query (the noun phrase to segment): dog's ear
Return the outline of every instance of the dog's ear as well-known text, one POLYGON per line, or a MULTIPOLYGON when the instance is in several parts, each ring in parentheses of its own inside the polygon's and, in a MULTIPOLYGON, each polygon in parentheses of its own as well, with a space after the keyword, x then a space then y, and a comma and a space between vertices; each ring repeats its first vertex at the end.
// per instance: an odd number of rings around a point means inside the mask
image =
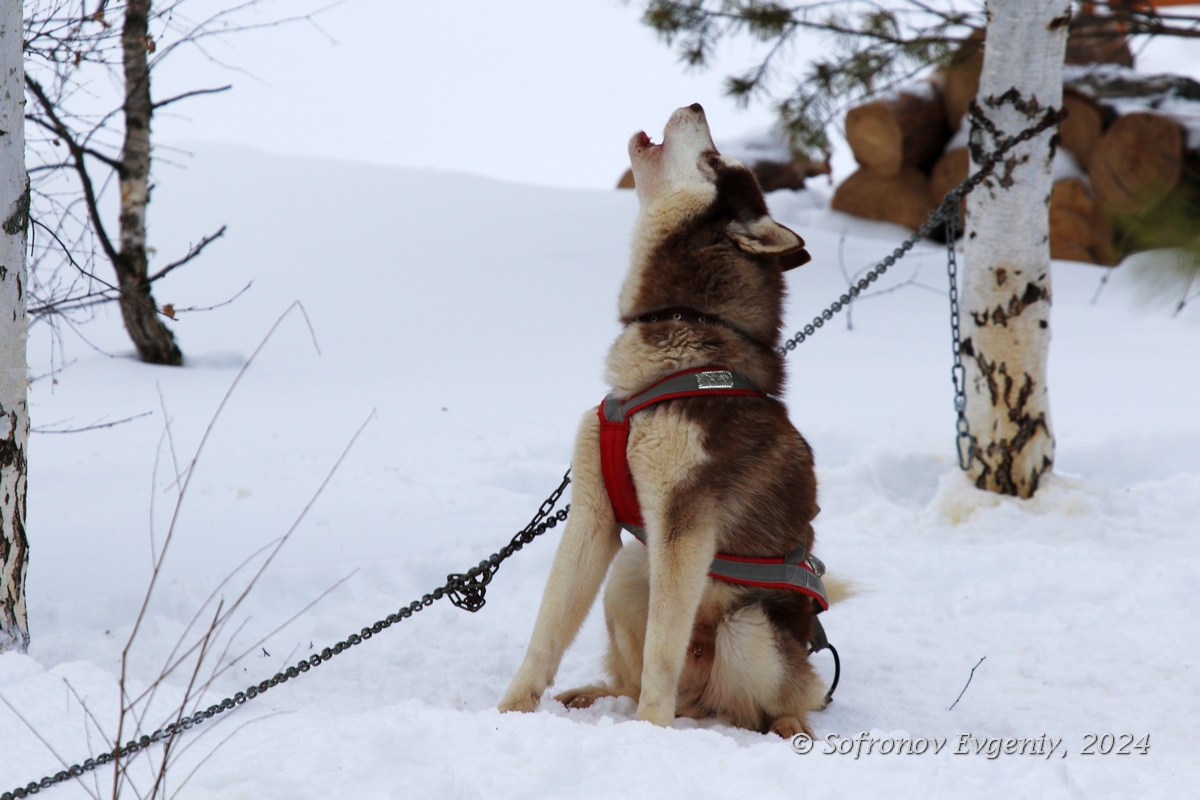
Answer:
POLYGON ((727 226, 726 233, 743 251, 756 255, 776 256, 780 270, 785 271, 806 263, 811 260, 811 256, 804 248, 804 240, 788 228, 776 222, 766 214, 747 223, 735 220, 727 226))

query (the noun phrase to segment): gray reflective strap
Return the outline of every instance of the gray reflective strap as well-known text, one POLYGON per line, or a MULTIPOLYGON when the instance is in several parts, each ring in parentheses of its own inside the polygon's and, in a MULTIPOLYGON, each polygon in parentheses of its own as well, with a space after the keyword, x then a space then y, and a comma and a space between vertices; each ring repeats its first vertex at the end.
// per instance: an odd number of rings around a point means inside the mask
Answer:
POLYGON ((821 578, 807 569, 800 563, 743 562, 724 559, 717 557, 709 569, 712 576, 738 582, 745 582, 788 585, 807 590, 816 594, 825 600, 826 594, 821 578))
POLYGON ((603 410, 605 419, 611 422, 624 421, 630 409, 663 396, 683 392, 701 392, 707 390, 721 390, 734 389, 758 391, 756 386, 746 376, 723 369, 713 369, 675 375, 650 388, 623 401, 611 394, 604 399, 603 410))
POLYGON ((616 396, 611 394, 606 396, 603 402, 603 412, 605 420, 609 422, 622 422, 624 416, 621 411, 621 407, 622 401, 616 396))
MULTIPOLYGON (((788 553, 782 562, 743 562, 720 557, 714 558, 708 573, 714 577, 740 583, 787 585, 817 594, 827 606, 826 593, 820 576, 824 574, 824 564, 814 556, 806 555, 805 548, 801 546, 788 553), (813 567, 811 571, 804 566, 805 560, 813 567)), ((700 393, 706 390, 727 390, 732 389, 758 391, 757 387, 745 376, 725 369, 710 369, 674 375, 654 386, 622 401, 618 396, 610 395, 604 399, 602 409, 605 420, 612 422, 624 422, 632 408, 653 402, 663 396, 681 393, 700 393)), ((643 544, 647 544, 647 534, 642 526, 622 523, 621 527, 635 536, 643 544)))
MULTIPOLYGON (((788 554, 786 562, 748 562, 731 560, 717 556, 710 565, 709 574, 713 577, 739 583, 776 584, 792 586, 815 593, 828 606, 827 594, 821 578, 825 571, 824 563, 814 556, 805 556, 804 548, 800 547, 788 554), (812 568, 812 572, 802 564, 805 560, 812 568)), ((647 544, 647 536, 644 527, 623 523, 623 528, 637 538, 643 545, 647 544)))
POLYGON ((641 526, 625 523, 621 523, 622 528, 634 536, 644 545, 648 544, 645 529, 641 526))

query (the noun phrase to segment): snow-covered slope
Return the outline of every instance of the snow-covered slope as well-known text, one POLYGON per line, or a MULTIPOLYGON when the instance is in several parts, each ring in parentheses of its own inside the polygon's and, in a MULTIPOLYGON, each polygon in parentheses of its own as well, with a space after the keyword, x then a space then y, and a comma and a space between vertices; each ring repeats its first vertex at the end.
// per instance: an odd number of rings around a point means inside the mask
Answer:
MULTIPOLYGON (((552 531, 500 569, 482 612, 469 616, 444 601, 315 671, 178 740, 167 789, 181 797, 832 797, 1189 797, 1200 776, 1190 747, 1200 731, 1196 625, 1200 520, 1200 314, 1193 307, 1180 318, 1137 301, 1139 284, 1125 266, 1099 292, 1099 269, 1056 262, 1051 387, 1059 471, 1030 502, 1001 498, 971 489, 954 466, 949 331, 942 250, 922 245, 880 285, 897 289, 860 302, 790 356, 790 415, 815 448, 821 484, 817 551, 834 573, 857 581, 864 591, 824 616, 844 667, 834 704, 813 718, 820 741, 807 756, 775 737, 681 719, 668 731, 633 721, 633 702, 613 699, 570 713, 549 699, 537 715, 499 715, 493 708, 522 656, 554 547, 552 531), (825 754, 826 738, 858 736, 947 739, 938 755, 825 754), (1052 756, 959 754, 959 736, 1062 738, 1052 756), (1149 735, 1149 753, 1084 755, 1089 735, 1149 735), (984 655, 957 707, 947 711, 984 655)), ((204 620, 237 599, 252 569, 221 579, 289 529, 361 423, 375 413, 344 463, 224 631, 212 659, 223 666, 200 705, 212 703, 394 611, 496 550, 527 521, 567 468, 576 420, 603 395, 602 358, 617 330, 615 307, 636 200, 631 193, 555 190, 503 184, 467 176, 288 158, 238 149, 203 148, 187 171, 161 176, 151 213, 152 235, 163 263, 224 222, 230 233, 156 291, 178 307, 217 303, 253 280, 253 287, 230 307, 182 317, 176 328, 190 367, 156 368, 133 362, 114 312, 81 329, 95 349, 66 333, 67 368, 32 385, 34 427, 76 427, 151 411, 152 415, 112 428, 67 435, 33 434, 29 501, 31 654, 0 656, 0 694, 28 723, 0 704, 0 792, 62 768, 38 736, 70 763, 100 751, 117 726, 119 661, 172 516, 178 482, 236 372, 282 312, 300 299, 321 352, 297 311, 286 317, 231 396, 193 473, 152 603, 129 659, 129 691, 149 686, 198 608, 204 620)), ((789 331, 799 327, 845 288, 845 277, 891 250, 903 232, 824 211, 820 194, 772 195, 774 214, 806 237, 815 262, 789 274, 789 331)), ((605 631, 596 612, 564 661, 560 687, 598 678, 605 631)), ((183 667, 167 678, 144 722, 148 731, 165 722, 192 674, 183 667)), ((41 328, 30 358, 34 375, 49 368, 51 344, 41 328)), ((132 776, 139 791, 152 785, 143 756, 132 776)), ((62 786, 48 797, 85 797, 82 787, 62 786)), ((111 771, 100 770, 101 795, 111 790, 111 771)))

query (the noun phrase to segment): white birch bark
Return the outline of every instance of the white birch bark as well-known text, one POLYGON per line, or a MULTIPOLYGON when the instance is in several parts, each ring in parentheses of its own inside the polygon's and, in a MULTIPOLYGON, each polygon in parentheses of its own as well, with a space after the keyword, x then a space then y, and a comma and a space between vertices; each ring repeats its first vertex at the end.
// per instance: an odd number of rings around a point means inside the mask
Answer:
MULTIPOLYGON (((1032 497, 1042 476, 1052 469, 1054 454, 1046 371, 1050 334, 1051 289, 1048 210, 1052 188, 1052 140, 1053 128, 1018 146, 968 199, 962 303, 962 348, 967 380, 967 417, 977 445, 970 476, 979 488, 1022 497, 1032 497)), ((983 67, 977 104, 1003 135, 1013 135, 1041 120, 1047 109, 1061 107, 1063 66, 1069 17, 1069 0, 987 0, 988 24, 983 67)), ((974 141, 990 152, 995 146, 994 136, 978 130, 974 141)), ((978 170, 981 151, 972 146, 972 170, 978 170)))
POLYGON ((24 81, 22 45, 22 3, 5 0, 0 3, 0 397, 0 652, 13 649, 25 651, 29 641, 24 585, 29 551, 25 533, 26 449, 29 431, 26 352, 27 326, 25 292, 29 189, 24 159, 24 81))

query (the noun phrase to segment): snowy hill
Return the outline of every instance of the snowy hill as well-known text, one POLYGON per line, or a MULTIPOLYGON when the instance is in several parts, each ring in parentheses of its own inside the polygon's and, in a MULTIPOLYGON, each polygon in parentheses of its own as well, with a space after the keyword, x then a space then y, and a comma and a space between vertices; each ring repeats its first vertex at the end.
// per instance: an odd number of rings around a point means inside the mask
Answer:
MULTIPOLYGON (((1058 472, 1031 502, 1001 498, 971 489, 955 467, 944 250, 921 245, 880 286, 897 290, 864 299, 789 357, 789 411, 816 451, 820 489, 817 554, 866 590, 823 618, 844 665, 834 704, 813 718, 818 747, 802 757, 779 738, 683 719, 668 731, 637 722, 627 699, 572 712, 547 699, 537 715, 500 715, 493 708, 521 659, 553 552, 553 531, 502 567, 478 615, 440 603, 377 638, 178 741, 167 789, 181 797, 800 797, 1191 797, 1200 773, 1189 747, 1200 732, 1200 646, 1194 637, 1200 548, 1200 313, 1194 304, 1179 318, 1140 300, 1134 265, 1120 268, 1100 292, 1100 269, 1055 262, 1051 391, 1058 472), (940 754, 823 754, 827 741, 858 736, 947 739, 940 754), (975 753, 959 737, 1062 738, 1051 756, 975 753), (1085 755, 1089 734, 1149 736, 1148 753, 1085 755), (947 711, 984 655, 960 702, 947 711)), ((67 435, 36 432, 31 440, 29 605, 33 642, 29 655, 0 655, 0 694, 69 764, 100 751, 116 726, 121 654, 173 515, 178 471, 184 471, 229 384, 281 312, 300 299, 314 334, 295 311, 284 320, 229 399, 192 476, 155 594, 129 659, 128 690, 150 686, 198 609, 206 626, 218 598, 232 604, 263 555, 223 586, 222 578, 288 531, 362 422, 376 413, 338 471, 230 622, 202 675, 221 668, 199 705, 218 701, 405 605, 506 544, 563 476, 579 416, 604 395, 601 361, 617 330, 615 308, 637 199, 631 193, 534 188, 470 177, 203 147, 187 171, 163 173, 150 213, 151 235, 164 264, 223 223, 230 233, 155 291, 177 307, 215 304, 254 282, 232 306, 182 317, 175 329, 190 366, 158 369, 132 361, 115 310, 56 344, 38 327, 29 358, 35 376, 66 357, 67 367, 31 387, 34 428, 76 427, 153 412, 126 425, 67 435)), ((790 332, 844 291, 845 277, 892 250, 904 232, 827 212, 818 192, 769 197, 775 216, 807 239, 814 263, 788 274, 790 332)), ((63 767, 27 725, 0 703, 0 793, 63 767)), ((563 662, 560 687, 599 678, 605 631, 597 611, 563 662)), ((190 666, 168 676, 145 719, 148 732, 166 721, 191 677, 190 666)), ((152 785, 144 755, 131 775, 139 792, 152 785)), ((80 786, 49 789, 48 797, 86 797, 80 786)), ((111 791, 111 771, 100 769, 99 793, 111 791)))

